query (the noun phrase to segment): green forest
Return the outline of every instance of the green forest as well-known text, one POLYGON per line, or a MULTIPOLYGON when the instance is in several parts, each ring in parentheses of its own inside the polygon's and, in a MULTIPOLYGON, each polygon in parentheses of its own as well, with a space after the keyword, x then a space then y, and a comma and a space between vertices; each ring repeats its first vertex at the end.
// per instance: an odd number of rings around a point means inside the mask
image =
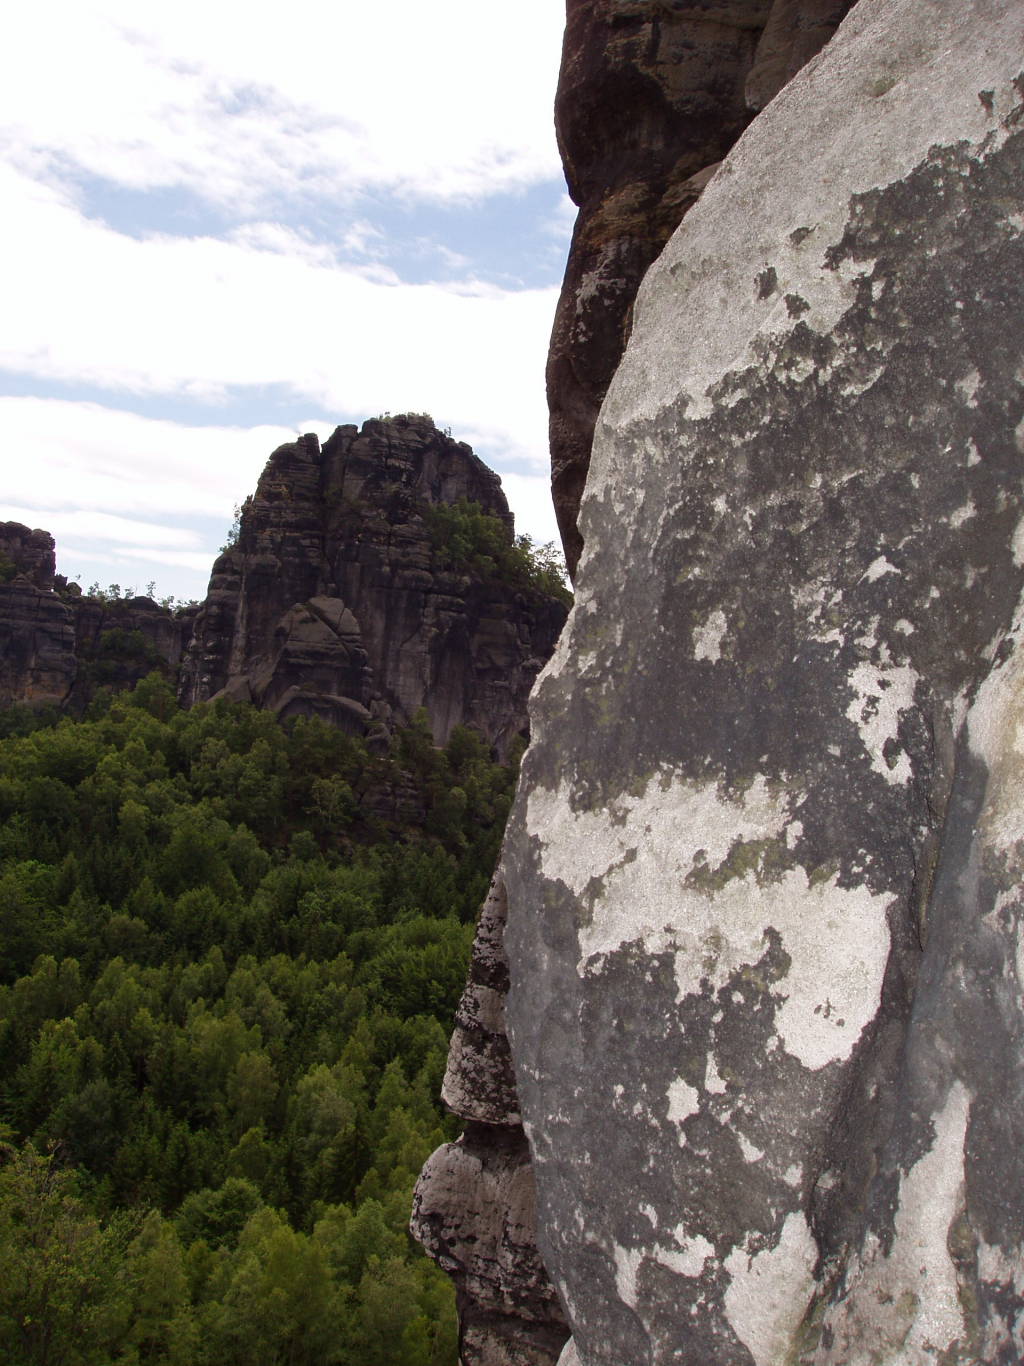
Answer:
POLYGON ((81 721, 17 707, 0 716, 0 1341, 7 1363, 117 1363, 455 1366, 457 1352, 453 1288, 406 1231, 415 1179, 428 1153, 460 1130, 438 1101, 453 1016, 465 978, 475 919, 497 856, 519 764, 497 765, 475 732, 456 727, 445 750, 434 747, 424 714, 393 737, 386 755, 314 719, 279 724, 270 714, 223 700, 181 711, 169 682, 154 672, 129 693, 97 693, 81 721))

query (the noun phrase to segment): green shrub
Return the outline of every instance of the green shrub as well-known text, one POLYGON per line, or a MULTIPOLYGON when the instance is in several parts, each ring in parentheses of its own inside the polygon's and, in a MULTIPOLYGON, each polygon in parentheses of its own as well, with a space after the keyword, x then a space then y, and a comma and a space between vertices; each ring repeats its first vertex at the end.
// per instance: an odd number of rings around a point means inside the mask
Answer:
POLYGON ((437 568, 471 572, 484 579, 496 578, 521 591, 547 594, 571 608, 573 599, 568 585, 563 559, 552 542, 536 547, 528 535, 512 536, 503 522, 482 510, 480 505, 462 498, 455 505, 439 504, 428 507, 425 513, 437 568))

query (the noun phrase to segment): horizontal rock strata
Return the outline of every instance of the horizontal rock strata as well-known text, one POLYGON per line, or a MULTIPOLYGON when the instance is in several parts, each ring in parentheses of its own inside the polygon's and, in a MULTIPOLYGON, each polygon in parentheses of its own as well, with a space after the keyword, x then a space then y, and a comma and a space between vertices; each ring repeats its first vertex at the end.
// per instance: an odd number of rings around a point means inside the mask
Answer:
POLYGON ((581 1366, 812 1362, 835 1366, 1018 1361, 1024 1329, 1024 1009, 1020 643, 1024 611, 1024 9, 1008 0, 861 0, 825 51, 781 92, 747 130, 643 282, 628 350, 601 411, 581 518, 584 545, 572 618, 532 700, 533 737, 505 841, 512 987, 505 1010, 536 1181, 538 1241, 565 1306, 581 1366))
POLYGON ((4 577, 4 561, 6 561, 9 575, 21 574, 36 588, 45 591, 53 589, 55 574, 55 544, 52 536, 44 530, 30 528, 18 522, 0 523, 0 580, 4 577))
POLYGON ((52 591, 39 588, 24 575, 0 586, 0 710, 17 703, 62 706, 69 695, 77 673, 73 611, 52 591))

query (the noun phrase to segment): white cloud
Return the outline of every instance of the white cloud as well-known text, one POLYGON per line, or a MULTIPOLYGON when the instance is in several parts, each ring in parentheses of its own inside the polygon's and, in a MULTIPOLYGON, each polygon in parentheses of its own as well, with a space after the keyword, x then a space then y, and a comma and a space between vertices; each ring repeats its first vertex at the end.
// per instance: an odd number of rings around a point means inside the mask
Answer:
POLYGON ((5 257, 19 266, 0 275, 0 367, 27 375, 141 394, 183 394, 213 400, 229 386, 284 384, 337 412, 430 411, 454 426, 498 430, 538 462, 545 460, 547 422, 542 373, 556 294, 555 290, 500 291, 486 286, 382 285, 349 270, 312 259, 306 251, 265 250, 243 242, 160 238, 137 241, 117 234, 60 203, 55 193, 0 166, 0 200, 6 205, 1 238, 5 257))
MULTIPOLYGON (((49 519, 36 523, 55 533, 58 526, 79 538, 95 534, 105 540, 170 544, 169 540, 154 541, 151 534, 172 524, 173 519, 214 518, 230 523, 234 505, 251 492, 272 449, 296 436, 292 429, 264 425, 247 429, 211 426, 185 426, 91 404, 18 397, 0 398, 0 427, 5 453, 2 516, 27 522, 33 516, 49 519)), ((172 542, 180 546, 198 544, 193 533, 193 540, 172 542)))
POLYGON ((558 0, 522 0, 512 9, 471 0, 390 0, 386 7, 355 0, 296 0, 239 6, 236 0, 139 4, 134 0, 36 0, 4 20, 5 40, 0 50, 0 123, 18 160, 41 169, 58 158, 99 176, 137 187, 187 185, 213 201, 257 205, 272 193, 341 197, 383 186, 411 195, 445 200, 528 184, 560 174, 550 115, 565 14, 558 0))

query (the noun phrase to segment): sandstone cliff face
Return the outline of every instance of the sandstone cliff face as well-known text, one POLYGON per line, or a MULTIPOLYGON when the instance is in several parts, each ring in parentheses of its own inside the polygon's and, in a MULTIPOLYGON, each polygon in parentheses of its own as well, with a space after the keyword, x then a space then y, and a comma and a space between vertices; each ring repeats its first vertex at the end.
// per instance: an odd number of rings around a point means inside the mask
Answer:
POLYGON ((536 1180, 538 1238, 585 1365, 1017 1362, 1024 1332, 1024 937, 1021 635, 1024 631, 1024 9, 1009 0, 862 0, 825 51, 752 124, 645 279, 628 348, 601 412, 583 507, 576 607, 531 703, 533 734, 505 844, 511 982, 506 1015, 536 1180))
POLYGON ((468 1123, 459 1141, 441 1146, 429 1159, 416 1185, 410 1231, 455 1281, 459 1322, 459 1355, 462 1366, 555 1366, 570 1331, 537 1248, 534 1212, 535 1190, 527 1140, 521 1122, 510 1053, 503 1017, 508 984, 508 961, 503 944, 508 900, 500 867, 480 915, 467 984, 457 1014, 442 1093, 446 1105, 468 1123))
POLYGON ((52 536, 44 530, 31 528, 16 522, 0 523, 0 577, 22 575, 36 588, 45 591, 53 588, 55 572, 55 544, 52 536), (6 561, 7 574, 3 573, 6 561))
POLYGON ((14 522, 0 523, 0 710, 20 701, 35 706, 64 704, 77 673, 73 614, 53 591, 55 568, 55 548, 53 538, 47 532, 14 522))
POLYGON ((828 41, 853 0, 708 0, 698 5, 675 0, 569 0, 556 107, 556 129, 569 192, 579 211, 552 334, 547 371, 553 499, 570 573, 574 575, 582 544, 577 522, 597 414, 627 341, 634 297, 644 275, 752 116, 828 41))
POLYGON ((224 692, 273 708, 282 716, 315 713, 360 733, 371 721, 406 723, 420 706, 426 707, 436 742, 444 743, 456 723, 472 724, 502 751, 526 725, 526 698, 541 666, 549 656, 567 613, 559 602, 542 594, 518 592, 499 580, 437 569, 425 513, 430 507, 466 499, 513 528, 499 480, 469 449, 437 430, 429 418, 409 416, 338 428, 322 449, 312 435, 275 451, 242 514, 238 542, 218 559, 182 675, 181 696, 189 704, 224 692))
POLYGON ((113 601, 85 596, 70 596, 66 599, 73 614, 77 670, 74 683, 64 702, 64 709, 74 714, 80 714, 99 688, 117 690, 130 689, 154 669, 173 679, 190 642, 197 609, 193 607, 171 611, 148 597, 132 597, 113 601))
POLYGON ((49 533, 17 523, 0 523, 0 710, 20 702, 35 706, 51 705, 79 715, 100 686, 116 689, 131 687, 154 668, 173 674, 191 637, 192 611, 173 613, 146 597, 112 601, 84 596, 55 573, 55 544, 49 533))

